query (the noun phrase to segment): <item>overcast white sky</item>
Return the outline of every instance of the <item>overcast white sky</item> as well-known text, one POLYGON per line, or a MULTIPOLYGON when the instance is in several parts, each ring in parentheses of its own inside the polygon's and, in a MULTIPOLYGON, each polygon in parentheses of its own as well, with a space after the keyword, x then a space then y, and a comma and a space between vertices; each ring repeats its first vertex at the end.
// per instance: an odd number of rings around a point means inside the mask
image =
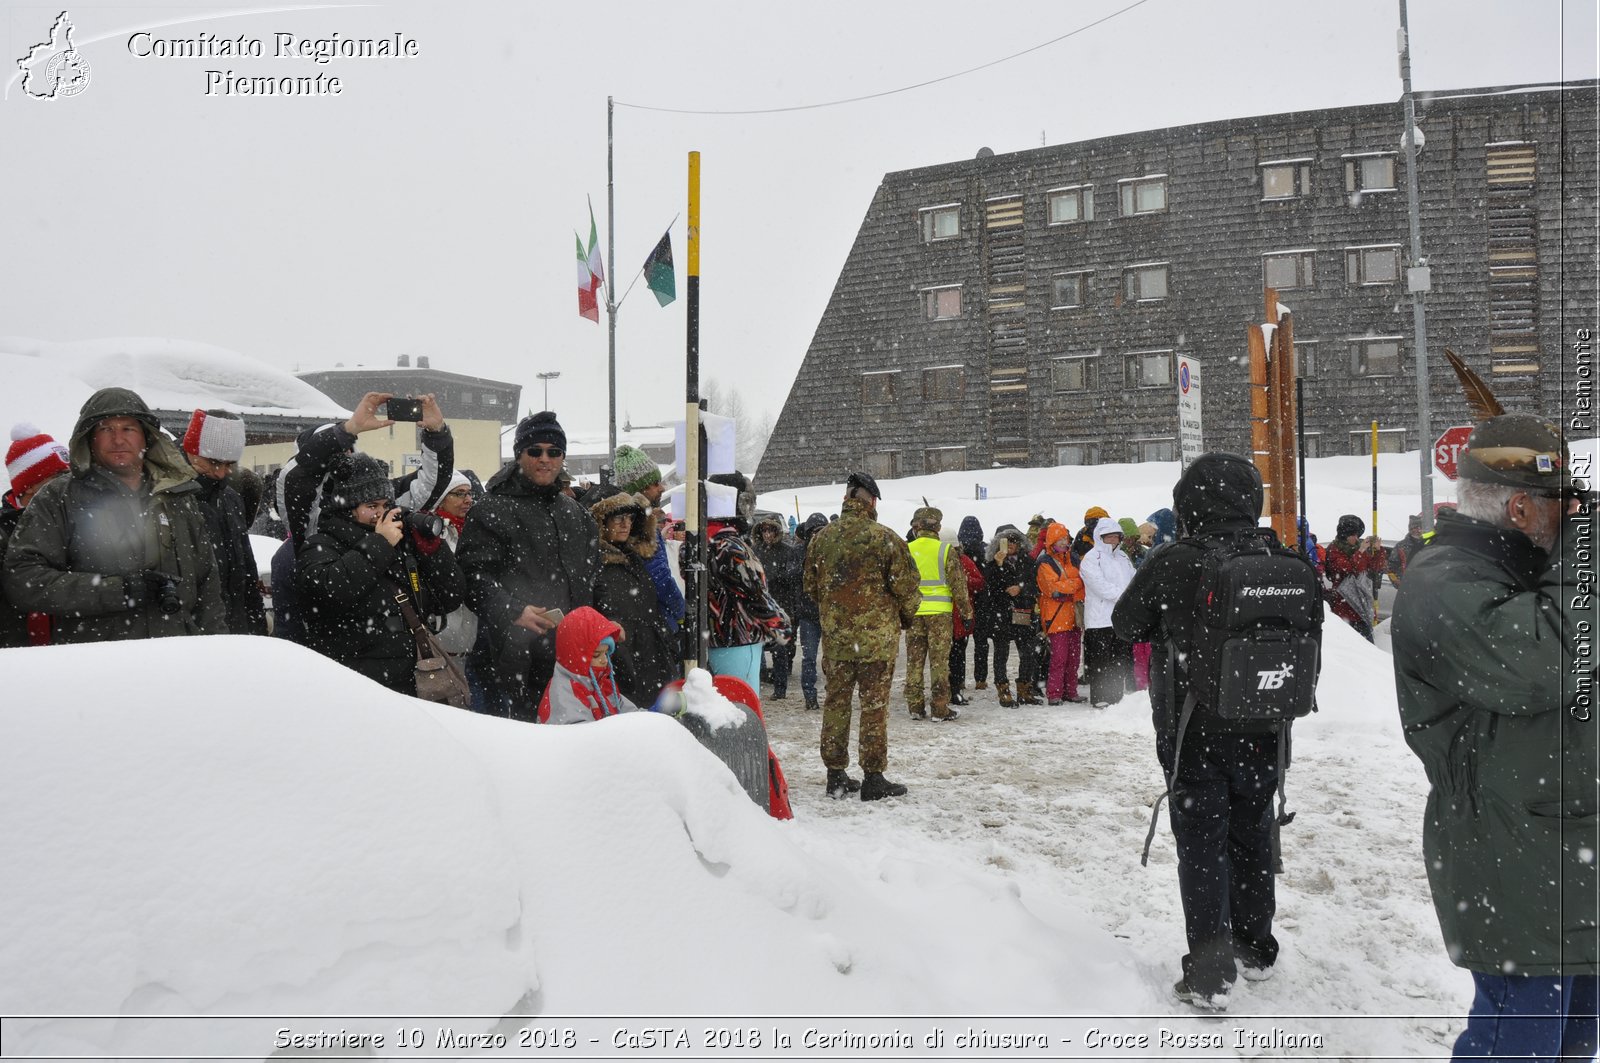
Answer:
MULTIPOLYGON (((392 363, 397 353, 430 354, 436 367, 524 383, 524 404, 540 402, 536 372, 559 371, 550 400, 570 429, 604 427, 606 330, 577 316, 573 229, 587 229, 589 196, 606 240, 606 95, 627 103, 720 111, 788 107, 875 93, 954 73, 1040 44, 1126 7, 1135 0, 1019 1, 998 9, 944 0, 813 0, 809 2, 377 3, 355 5, 105 4, 69 8, 93 80, 81 95, 45 103, 22 96, 13 61, 46 36, 61 6, 9 2, 0 13, 0 79, 10 78, 0 109, 0 333, 61 340, 154 334, 214 343, 287 368, 392 363), (408 60, 272 58, 277 32, 304 37, 415 37, 421 54, 408 60), (266 98, 205 96, 207 68, 254 76, 334 74, 344 83, 341 96, 266 98), (127 39, 141 29, 162 37, 245 36, 263 39, 264 58, 136 58, 127 39)), ((975 74, 862 103, 777 114, 704 116, 616 109, 616 272, 625 286, 671 219, 681 298, 662 310, 640 283, 618 313, 619 411, 639 422, 680 416, 683 396, 686 156, 703 153, 702 369, 774 413, 781 407, 868 204, 883 173, 971 157, 983 145, 998 153, 1197 121, 1398 99, 1396 1, 1148 0, 1087 32, 975 74)), ((1412 0, 1413 79, 1418 91, 1595 77, 1594 0, 1412 0)))

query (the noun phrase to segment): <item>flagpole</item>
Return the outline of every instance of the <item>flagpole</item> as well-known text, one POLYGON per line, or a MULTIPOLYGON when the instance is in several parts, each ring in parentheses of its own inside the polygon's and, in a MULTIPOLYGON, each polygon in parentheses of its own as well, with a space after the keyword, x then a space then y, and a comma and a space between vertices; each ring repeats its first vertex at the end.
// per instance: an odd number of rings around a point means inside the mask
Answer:
POLYGON ((605 464, 609 466, 613 462, 617 447, 616 350, 616 307, 614 287, 615 267, 614 168, 614 112, 613 97, 607 96, 607 136, 608 200, 606 302, 608 326, 609 449, 605 464))
POLYGON ((690 637, 685 647, 685 669, 706 666, 709 644, 706 567, 705 502, 702 482, 704 451, 701 435, 699 388, 699 341, 700 154, 692 150, 688 156, 688 217, 686 291, 686 319, 685 467, 684 471, 686 538, 689 562, 684 569, 689 610, 686 621, 690 637))

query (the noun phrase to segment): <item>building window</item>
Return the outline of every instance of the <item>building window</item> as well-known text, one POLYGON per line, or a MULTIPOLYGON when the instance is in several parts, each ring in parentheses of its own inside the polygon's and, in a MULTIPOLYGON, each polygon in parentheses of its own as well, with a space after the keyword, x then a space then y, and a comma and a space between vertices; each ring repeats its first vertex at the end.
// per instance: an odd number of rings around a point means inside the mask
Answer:
POLYGON ((924 401, 943 401, 961 399, 964 388, 964 366, 955 365, 929 368, 922 372, 922 389, 924 401))
POLYGON ((1263 200, 1276 200, 1297 198, 1309 194, 1311 178, 1311 159, 1294 159, 1275 161, 1261 164, 1262 196, 1263 200))
POLYGON ((947 204, 924 209, 919 212, 923 242, 933 242, 960 237, 960 204, 947 204))
POLYGON ((1395 171, 1396 156, 1391 152, 1345 157, 1346 185, 1348 194, 1396 190, 1395 171))
POLYGON ((500 404, 500 397, 497 392, 482 392, 480 397, 482 405, 487 406, 495 406, 500 404))
POLYGON ((899 452, 895 451, 866 452, 864 465, 867 473, 875 479, 896 479, 899 475, 899 452))
POLYGON ((1124 299, 1132 301, 1154 301, 1166 299, 1168 294, 1168 265, 1164 263, 1138 265, 1124 270, 1124 299))
POLYGON ((922 292, 926 320, 943 320, 959 318, 961 314, 961 289, 959 285, 928 289, 922 292))
POLYGON ((1126 216, 1165 212, 1167 208, 1167 175, 1159 174, 1141 178, 1119 181, 1121 215, 1126 216))
POLYGON ((1093 219, 1093 185, 1084 185, 1050 190, 1046 193, 1048 213, 1048 223, 1052 225, 1069 224, 1093 219))
POLYGON ((1052 309, 1081 307, 1087 303, 1087 285, 1090 274, 1085 272, 1055 274, 1052 279, 1052 309))
POLYGON ((895 382, 899 372, 875 372, 862 374, 862 406, 889 405, 895 401, 895 382))
POLYGON ((1098 465, 1101 461, 1101 442, 1097 441, 1073 441, 1056 443, 1056 464, 1060 466, 1081 465, 1098 465))
POLYGON ((1159 439, 1137 439, 1133 441, 1136 462, 1168 462, 1177 460, 1175 442, 1173 438, 1163 438, 1159 439))
POLYGON ((1368 376, 1385 376, 1396 375, 1401 372, 1401 339, 1396 337, 1377 339, 1360 339, 1352 341, 1352 355, 1351 370, 1354 374, 1368 376))
POLYGON ((1400 250, 1398 244, 1346 248, 1345 252, 1347 283, 1351 285, 1390 285, 1398 282, 1400 271, 1400 250))
MULTIPOLYGON (((1406 429, 1381 430, 1378 433, 1378 453, 1403 453, 1406 448, 1406 429)), ((1350 454, 1368 456, 1372 454, 1370 430, 1349 432, 1350 454)))
POLYGON ((957 471, 966 469, 966 446, 931 448, 924 452, 925 473, 930 474, 947 471, 957 471))
POLYGON ((459 400, 463 405, 472 405, 474 402, 474 393, 469 390, 464 390, 460 393, 459 400))
POLYGON ((1129 388, 1170 387, 1174 383, 1173 370, 1174 357, 1171 350, 1132 353, 1127 356, 1125 363, 1125 386, 1129 388))
POLYGON ((1280 291, 1314 286, 1314 253, 1310 250, 1297 250, 1270 253, 1263 256, 1263 276, 1265 285, 1280 291))
POLYGON ((1323 456, 1321 433, 1305 433, 1303 437, 1305 454, 1307 459, 1316 458, 1323 456))
POLYGON ((1295 342, 1293 348, 1295 364, 1294 369, 1297 377, 1310 378, 1318 376, 1318 350, 1316 341, 1295 342))
POLYGON ((1087 391, 1096 389, 1099 381, 1099 355, 1071 355, 1054 359, 1051 364, 1051 381, 1053 390, 1059 392, 1087 391))

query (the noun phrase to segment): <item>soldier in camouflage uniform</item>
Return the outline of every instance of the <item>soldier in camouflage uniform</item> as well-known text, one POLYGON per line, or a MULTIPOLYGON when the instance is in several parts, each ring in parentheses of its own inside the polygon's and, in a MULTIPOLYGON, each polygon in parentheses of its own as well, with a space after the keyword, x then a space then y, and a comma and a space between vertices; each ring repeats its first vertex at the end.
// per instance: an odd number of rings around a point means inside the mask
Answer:
POLYGON ((906 794, 906 787, 883 777, 887 761, 887 708, 900 631, 911 624, 922 601, 916 569, 906 543, 876 520, 877 485, 869 475, 852 473, 839 520, 814 533, 807 551, 803 584, 805 593, 817 603, 821 621, 825 694, 820 755, 828 772, 827 795, 838 798, 859 789, 863 801, 906 794), (858 784, 847 773, 852 694, 859 685, 861 705, 858 754, 865 778, 858 784))
POLYGON ((906 634, 907 666, 905 692, 911 718, 921 720, 929 718, 924 698, 924 664, 931 670, 931 705, 933 718, 944 722, 958 718, 959 710, 950 707, 949 653, 953 634, 952 611, 960 614, 964 622, 970 623, 972 611, 960 549, 955 543, 941 542, 942 510, 926 505, 913 514, 909 549, 918 572, 920 602, 916 616, 906 634))

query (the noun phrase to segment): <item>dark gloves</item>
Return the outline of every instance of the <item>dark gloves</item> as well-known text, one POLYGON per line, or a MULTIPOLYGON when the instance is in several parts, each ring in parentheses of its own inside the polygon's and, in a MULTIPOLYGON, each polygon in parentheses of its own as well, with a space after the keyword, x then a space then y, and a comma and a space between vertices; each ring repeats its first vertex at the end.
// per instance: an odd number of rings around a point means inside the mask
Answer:
POLYGON ((125 601, 129 610, 136 610, 151 605, 157 606, 164 615, 170 615, 179 611, 182 607, 176 579, 158 571, 148 570, 137 576, 123 576, 123 589, 125 601))

